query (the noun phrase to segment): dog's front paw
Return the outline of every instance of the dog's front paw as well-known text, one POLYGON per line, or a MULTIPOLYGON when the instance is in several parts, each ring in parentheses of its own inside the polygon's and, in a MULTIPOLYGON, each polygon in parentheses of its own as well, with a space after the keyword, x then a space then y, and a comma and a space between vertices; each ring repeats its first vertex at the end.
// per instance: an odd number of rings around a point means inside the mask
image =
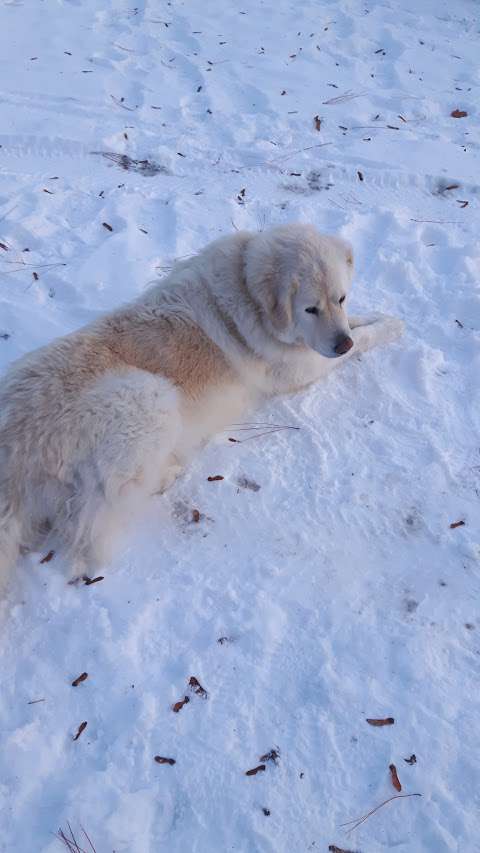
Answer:
POLYGON ((352 335, 358 350, 366 350, 376 346, 388 344, 398 339, 403 333, 404 329, 404 325, 403 321, 397 318, 381 314, 372 314, 367 317, 361 318, 351 318, 350 325, 353 330, 352 335))

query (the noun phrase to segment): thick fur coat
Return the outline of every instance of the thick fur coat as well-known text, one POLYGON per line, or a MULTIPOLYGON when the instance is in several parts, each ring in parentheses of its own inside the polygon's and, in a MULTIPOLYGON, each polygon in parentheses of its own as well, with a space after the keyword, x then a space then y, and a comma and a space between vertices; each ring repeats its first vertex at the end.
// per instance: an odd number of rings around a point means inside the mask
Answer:
POLYGON ((138 299, 15 362, 0 384, 0 574, 14 564, 22 550, 62 546, 77 572, 108 561, 119 533, 151 494, 166 489, 193 454, 216 432, 237 420, 263 396, 295 391, 318 380, 353 353, 394 340, 401 332, 401 321, 378 315, 363 319, 348 317, 345 308, 353 272, 352 248, 341 239, 319 234, 311 225, 287 225, 259 234, 240 232, 213 242, 197 255, 176 266, 169 276, 138 299))

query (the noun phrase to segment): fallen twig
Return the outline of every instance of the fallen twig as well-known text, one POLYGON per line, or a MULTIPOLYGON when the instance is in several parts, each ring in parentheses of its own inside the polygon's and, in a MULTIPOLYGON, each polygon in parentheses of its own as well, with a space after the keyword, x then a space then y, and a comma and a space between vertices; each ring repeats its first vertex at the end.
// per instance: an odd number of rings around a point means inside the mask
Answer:
POLYGON ((151 160, 146 159, 140 160, 131 158, 129 155, 112 152, 92 151, 91 155, 101 156, 113 162, 126 171, 132 171, 147 177, 154 176, 158 174, 168 175, 169 173, 167 168, 151 160))
POLYGON ((422 219, 410 218, 410 221, 413 221, 418 223, 441 224, 452 224, 457 225, 461 224, 461 223, 457 221, 447 220, 436 220, 422 219))
POLYGON ((365 92, 353 93, 352 90, 348 90, 341 95, 335 97, 322 102, 323 105, 334 105, 339 103, 343 103, 352 99, 360 97, 366 94, 365 92))
POLYGON ((36 269, 41 268, 52 268, 60 266, 64 266, 68 265, 64 262, 58 262, 46 264, 37 264, 27 263, 22 260, 12 261, 5 261, 4 262, 12 264, 19 264, 18 269, 10 270, 4 270, 2 271, 4 275, 15 273, 21 271, 25 271, 25 267, 30 266, 35 266, 36 269))
POLYGON ((69 837, 60 827, 56 835, 57 838, 64 843, 65 847, 72 853, 96 853, 96 850, 92 842, 85 829, 81 826, 81 830, 89 846, 88 850, 80 846, 74 834, 71 826, 69 822, 67 822, 69 837))
POLYGON ((370 817, 384 806, 394 800, 401 798, 418 797, 423 796, 419 793, 413 793, 409 794, 400 794, 394 795, 381 803, 362 817, 347 821, 339 826, 344 827, 353 824, 346 832, 349 834, 370 817))
POLYGON ((128 52, 133 53, 137 52, 135 50, 127 48, 117 43, 113 42, 112 41, 112 45, 122 50, 128 52))
POLYGON ((273 424, 266 422, 260 422, 258 423, 232 424, 228 431, 235 432, 249 432, 253 434, 245 438, 238 439, 234 438, 229 438, 228 440, 233 443, 244 443, 255 438, 260 438, 282 430, 300 430, 300 427, 288 425, 273 424))
POLYGON ((247 165, 239 167, 239 171, 246 169, 255 168, 263 166, 269 165, 286 160, 296 155, 315 148, 323 147, 334 144, 331 142, 326 142, 324 143, 320 143, 296 150, 286 155, 269 160, 254 164, 247 165))
POLYGON ((119 99, 112 95, 110 95, 110 96, 115 103, 119 106, 123 108, 128 111, 135 111, 137 108, 137 106, 133 107, 128 107, 126 104, 122 103, 123 99, 119 99))

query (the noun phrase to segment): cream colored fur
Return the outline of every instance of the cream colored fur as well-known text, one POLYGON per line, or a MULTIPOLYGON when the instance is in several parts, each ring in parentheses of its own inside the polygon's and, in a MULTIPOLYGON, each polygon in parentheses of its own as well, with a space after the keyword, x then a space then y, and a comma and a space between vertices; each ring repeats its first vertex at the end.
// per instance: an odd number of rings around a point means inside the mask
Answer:
POLYGON ((233 422, 265 395, 292 392, 320 379, 352 354, 395 339, 401 332, 401 321, 377 315, 363 319, 348 318, 342 298, 348 295, 353 271, 352 249, 342 240, 319 234, 311 225, 288 225, 259 234, 240 232, 213 242, 199 254, 176 266, 170 275, 136 301, 14 362, 0 387, 0 572, 14 564, 22 548, 63 547, 77 572, 108 560, 120 530, 150 495, 167 487, 195 452, 210 436, 233 422), (355 345, 346 355, 338 356, 334 346, 350 337, 355 345))

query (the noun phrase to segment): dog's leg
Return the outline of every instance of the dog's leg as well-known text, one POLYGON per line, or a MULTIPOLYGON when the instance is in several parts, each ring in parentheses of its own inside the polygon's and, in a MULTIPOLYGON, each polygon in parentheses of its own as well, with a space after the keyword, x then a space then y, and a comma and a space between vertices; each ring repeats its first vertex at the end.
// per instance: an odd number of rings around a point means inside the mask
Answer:
POLYGON ((403 321, 397 318, 377 313, 363 317, 353 316, 349 318, 349 324, 352 331, 352 338, 355 344, 354 348, 350 351, 352 355, 359 351, 365 351, 375 346, 384 345, 393 342, 401 336, 404 330, 404 325, 403 321))
POLYGON ((72 426, 72 453, 68 463, 72 479, 72 495, 63 505, 55 519, 53 531, 66 547, 68 559, 76 575, 89 574, 110 560, 117 541, 133 523, 150 497, 164 481, 181 432, 177 391, 166 379, 132 369, 129 373, 104 375, 81 396, 75 422, 72 426))
POLYGON ((162 472, 160 481, 152 494, 154 495, 161 494, 168 490, 182 473, 184 471, 185 465, 180 464, 180 461, 176 455, 172 454, 173 455, 166 460, 164 472, 162 472))

